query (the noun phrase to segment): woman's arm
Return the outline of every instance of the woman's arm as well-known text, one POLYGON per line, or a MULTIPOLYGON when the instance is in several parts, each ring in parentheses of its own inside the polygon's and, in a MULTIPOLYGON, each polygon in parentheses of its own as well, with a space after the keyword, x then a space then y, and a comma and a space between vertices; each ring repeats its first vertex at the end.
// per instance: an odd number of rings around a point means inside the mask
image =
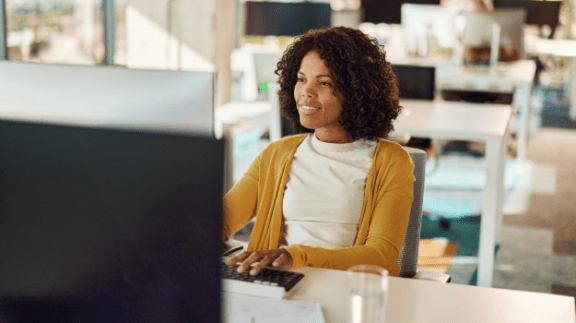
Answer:
POLYGON ((228 191, 223 200, 223 237, 225 241, 229 239, 231 235, 241 228, 253 218, 256 216, 256 209, 258 192, 259 170, 261 157, 261 153, 253 162, 249 168, 238 182, 228 191))

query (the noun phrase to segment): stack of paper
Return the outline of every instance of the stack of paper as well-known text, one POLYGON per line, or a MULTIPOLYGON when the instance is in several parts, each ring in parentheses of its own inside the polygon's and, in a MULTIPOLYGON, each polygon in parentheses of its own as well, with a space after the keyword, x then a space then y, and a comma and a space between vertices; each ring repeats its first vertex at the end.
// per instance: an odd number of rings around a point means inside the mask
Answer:
POLYGON ((309 301, 274 299, 243 295, 228 293, 222 293, 222 322, 227 323, 262 323, 267 322, 282 323, 295 322, 318 323, 325 323, 320 304, 309 301))

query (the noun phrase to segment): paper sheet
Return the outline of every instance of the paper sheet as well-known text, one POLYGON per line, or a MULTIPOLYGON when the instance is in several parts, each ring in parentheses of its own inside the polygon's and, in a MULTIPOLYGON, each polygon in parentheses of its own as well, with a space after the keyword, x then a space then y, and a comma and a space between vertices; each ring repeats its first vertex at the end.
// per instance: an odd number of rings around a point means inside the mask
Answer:
POLYGON ((320 304, 316 302, 295 300, 274 299, 251 296, 229 293, 222 293, 222 322, 227 323, 267 323, 271 322, 278 323, 298 323, 302 322, 309 323, 325 323, 320 304))

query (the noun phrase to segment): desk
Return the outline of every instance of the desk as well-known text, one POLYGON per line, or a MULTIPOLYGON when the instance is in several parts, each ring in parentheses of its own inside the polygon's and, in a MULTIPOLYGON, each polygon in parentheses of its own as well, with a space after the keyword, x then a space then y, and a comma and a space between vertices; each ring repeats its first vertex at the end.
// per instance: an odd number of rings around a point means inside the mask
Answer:
MULTIPOLYGON (((453 284, 446 284, 414 279, 389 277, 389 293, 386 314, 386 323, 406 323, 410 322, 425 323, 450 322, 502 323, 551 322, 576 323, 574 298, 566 296, 453 284)), ((345 271, 304 267, 293 270, 306 274, 304 278, 296 287, 296 291, 288 299, 313 301, 321 304, 326 323, 347 322, 347 283, 345 271)))
POLYGON ((519 110, 520 114, 518 132, 518 146, 517 159, 524 162, 526 155, 526 150, 529 133, 531 110, 531 93, 536 70, 536 63, 532 60, 520 60, 512 63, 499 62, 496 67, 482 66, 444 66, 437 69, 437 89, 443 89, 477 91, 484 91, 506 93, 512 93, 518 90, 522 90, 522 99, 519 103, 519 110))
POLYGON ((505 93, 512 93, 520 89, 523 93, 523 99, 519 102, 520 114, 518 132, 518 147, 517 158, 520 162, 525 160, 527 143, 529 132, 531 109, 531 92, 536 71, 536 63, 532 60, 521 60, 513 62, 499 62, 496 67, 482 66, 466 66, 443 59, 433 59, 414 57, 392 57, 388 58, 392 64, 414 65, 417 66, 436 67, 436 89, 475 91, 483 91, 505 93))
POLYGON ((544 39, 537 37, 526 37, 526 51, 531 54, 547 54, 557 56, 571 57, 572 63, 570 75, 571 85, 570 95, 571 99, 570 112, 570 116, 571 120, 576 121, 576 40, 552 39, 544 39))
POLYGON ((502 212, 504 192, 504 171, 506 146, 512 109, 509 105, 464 103, 436 100, 432 101, 422 100, 401 100, 399 104, 405 108, 394 123, 394 133, 409 133, 415 136, 454 140, 479 141, 486 141, 486 184, 483 195, 482 216, 480 231, 478 275, 478 286, 491 286, 492 282, 495 251, 495 243, 499 241, 502 224, 502 212))

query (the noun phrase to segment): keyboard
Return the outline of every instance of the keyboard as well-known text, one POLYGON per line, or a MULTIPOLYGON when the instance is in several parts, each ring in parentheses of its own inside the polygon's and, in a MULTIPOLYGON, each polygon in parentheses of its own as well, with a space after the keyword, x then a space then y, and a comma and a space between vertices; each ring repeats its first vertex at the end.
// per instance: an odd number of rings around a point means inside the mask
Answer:
POLYGON ((225 292, 244 294, 248 295, 280 299, 285 297, 288 293, 304 276, 304 274, 268 267, 261 270, 258 275, 254 276, 249 274, 249 270, 239 273, 237 271, 239 264, 229 266, 222 262, 222 290, 225 292))

